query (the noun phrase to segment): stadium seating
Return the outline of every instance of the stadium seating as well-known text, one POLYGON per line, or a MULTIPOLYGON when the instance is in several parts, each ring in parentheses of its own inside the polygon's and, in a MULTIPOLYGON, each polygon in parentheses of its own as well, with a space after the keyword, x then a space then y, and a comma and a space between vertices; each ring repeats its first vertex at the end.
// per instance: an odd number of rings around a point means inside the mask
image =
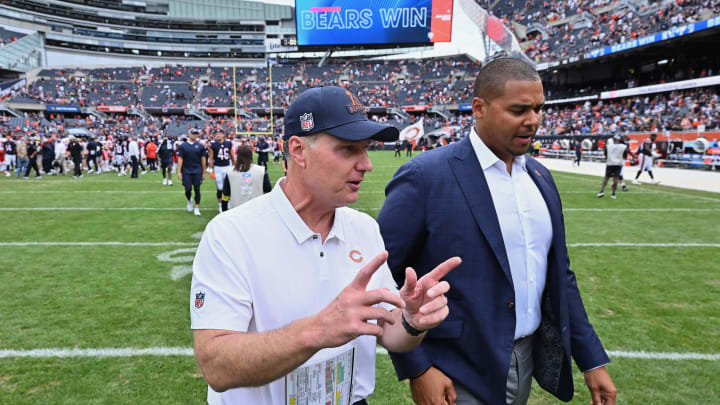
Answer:
POLYGON ((25 36, 25 34, 13 31, 0 27, 0 48, 17 40, 25 36))

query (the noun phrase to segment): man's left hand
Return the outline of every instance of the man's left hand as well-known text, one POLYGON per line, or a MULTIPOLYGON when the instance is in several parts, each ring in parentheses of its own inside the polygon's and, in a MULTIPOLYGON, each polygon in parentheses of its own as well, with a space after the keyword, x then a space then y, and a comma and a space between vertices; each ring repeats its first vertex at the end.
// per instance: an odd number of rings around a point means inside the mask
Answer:
POLYGON ((608 373, 604 366, 584 373, 584 377, 587 385, 590 391, 592 400, 590 405, 615 405, 616 402, 617 390, 608 373))
POLYGON ((407 267, 406 272, 405 282, 400 291, 400 296, 406 304, 404 311, 407 322, 413 327, 420 330, 430 329, 440 324, 448 316, 447 298, 443 295, 451 288, 447 281, 438 281, 461 263, 461 258, 453 257, 440 264, 430 272, 418 280, 414 269, 407 267))

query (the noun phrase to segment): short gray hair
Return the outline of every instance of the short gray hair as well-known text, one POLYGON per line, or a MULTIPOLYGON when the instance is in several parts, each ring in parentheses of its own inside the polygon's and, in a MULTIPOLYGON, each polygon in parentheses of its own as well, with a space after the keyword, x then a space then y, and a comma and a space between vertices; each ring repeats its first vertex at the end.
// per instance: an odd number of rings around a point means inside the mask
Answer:
MULTIPOLYGON (((306 145, 311 146, 314 144, 318 137, 320 133, 316 133, 314 134, 301 137, 303 138, 306 145)), ((291 160, 289 154, 289 139, 283 142, 283 153, 285 156, 286 160, 290 161, 291 160)))

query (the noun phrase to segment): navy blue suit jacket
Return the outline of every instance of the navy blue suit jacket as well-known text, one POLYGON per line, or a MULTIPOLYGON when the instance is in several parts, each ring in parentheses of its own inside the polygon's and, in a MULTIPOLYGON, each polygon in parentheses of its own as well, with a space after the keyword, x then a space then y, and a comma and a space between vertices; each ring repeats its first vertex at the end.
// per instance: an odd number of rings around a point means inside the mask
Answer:
MULTIPOLYGON (((469 139, 422 154, 400 167, 386 189, 387 198, 377 219, 389 256, 388 264, 398 285, 404 283, 404 270, 408 265, 414 268, 420 277, 448 258, 459 255, 463 263, 445 277, 452 287, 446 295, 450 312, 447 319, 429 332, 420 346, 408 353, 390 353, 399 379, 412 377, 433 366, 460 383, 481 400, 489 404, 504 404, 506 383, 514 340, 515 319, 513 282, 498 220, 486 179, 469 139)), ((577 287, 574 273, 570 270, 560 196, 549 171, 534 159, 527 157, 526 169, 540 191, 550 212, 553 229, 553 238, 549 254, 546 284, 542 300, 542 322, 536 334, 534 376, 541 386, 562 400, 569 401, 573 395, 571 356, 583 371, 608 363, 609 359, 588 319, 577 287)))

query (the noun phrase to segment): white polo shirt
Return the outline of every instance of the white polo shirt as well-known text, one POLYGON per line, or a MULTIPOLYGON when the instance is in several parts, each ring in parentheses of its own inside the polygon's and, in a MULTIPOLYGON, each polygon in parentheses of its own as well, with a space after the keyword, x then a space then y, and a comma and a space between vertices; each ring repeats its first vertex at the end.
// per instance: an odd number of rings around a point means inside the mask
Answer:
MULTIPOLYGON (((385 249, 377 223, 368 215, 346 207, 336 209, 333 226, 325 242, 307 226, 294 209, 280 186, 284 179, 277 183, 273 191, 217 216, 207 226, 195 256, 190 301, 192 329, 218 329, 245 332, 264 332, 280 328, 294 321, 320 312, 352 281, 358 271, 372 258, 385 249)), ((288 397, 308 390, 313 383, 311 376, 322 375, 326 386, 329 381, 324 378, 331 375, 336 392, 332 396, 352 403, 368 397, 374 391, 376 337, 364 335, 339 348, 321 350, 295 372, 261 387, 237 388, 218 394, 209 389, 207 402, 229 404, 289 404, 288 397), (352 393, 348 388, 348 381, 352 381, 352 393)), ((367 290, 385 287, 397 291, 388 267, 385 263, 374 275, 368 285, 367 290)), ((303 403, 299 397, 294 403, 303 403)))

